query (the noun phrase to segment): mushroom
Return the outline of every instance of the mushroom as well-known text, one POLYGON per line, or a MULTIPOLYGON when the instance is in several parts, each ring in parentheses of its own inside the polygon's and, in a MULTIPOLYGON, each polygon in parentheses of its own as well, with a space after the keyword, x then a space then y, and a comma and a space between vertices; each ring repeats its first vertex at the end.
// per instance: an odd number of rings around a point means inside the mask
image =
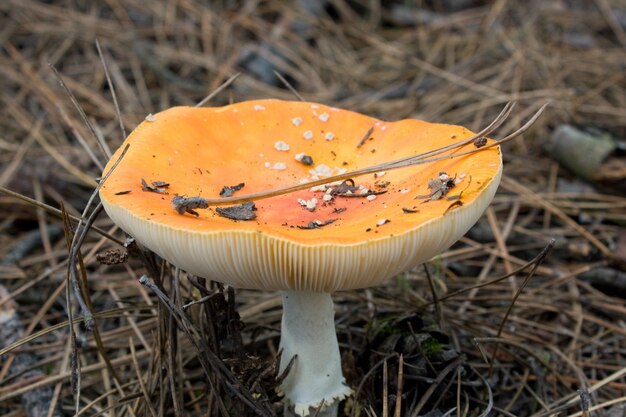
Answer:
MULTIPOLYGON (((352 394, 343 377, 334 323, 332 292, 373 286, 430 259, 456 242, 479 218, 495 194, 503 170, 499 146, 487 147, 469 155, 387 171, 383 189, 374 174, 362 175, 344 183, 305 189, 248 203, 247 209, 255 211, 244 220, 228 219, 212 208, 180 214, 170 206, 172 197, 217 198, 224 185, 246 183, 237 194, 270 190, 437 149, 470 137, 473 133, 462 127, 408 120, 385 122, 353 112, 310 103, 260 99, 216 108, 175 107, 155 115, 152 122, 143 122, 131 133, 104 170, 110 169, 128 143, 127 153, 99 191, 106 212, 120 227, 170 263, 191 273, 239 288, 282 291, 283 307, 280 372, 295 356, 295 362, 281 385, 289 412, 303 417, 321 405, 326 416, 336 415, 338 401, 352 394), (167 195, 142 191, 141 178, 168 183, 167 195), (316 166, 303 165, 294 156, 302 153, 310 155, 316 166), (315 199, 319 202, 309 210, 298 202, 315 199), (291 144, 289 149, 274 149, 277 140, 291 144), (333 141, 325 140, 326 132, 333 132, 333 141), (270 168, 280 163, 285 169, 270 168), (120 189, 132 192, 119 195, 120 189)), ((470 141, 461 150, 476 149, 470 141)))

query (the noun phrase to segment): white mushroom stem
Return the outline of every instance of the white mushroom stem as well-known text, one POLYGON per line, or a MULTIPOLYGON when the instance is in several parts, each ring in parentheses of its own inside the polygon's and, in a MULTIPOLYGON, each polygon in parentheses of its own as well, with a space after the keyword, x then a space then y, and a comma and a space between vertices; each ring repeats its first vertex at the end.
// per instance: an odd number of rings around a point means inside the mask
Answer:
POLYGON ((337 416, 337 402, 353 393, 346 384, 342 374, 341 361, 334 323, 334 306, 330 294, 302 291, 284 291, 282 294, 283 304, 282 329, 280 346, 282 350, 280 373, 284 371, 292 358, 297 355, 293 365, 281 386, 287 400, 286 405, 290 410, 286 415, 306 416, 323 404, 323 416, 328 417, 337 416))

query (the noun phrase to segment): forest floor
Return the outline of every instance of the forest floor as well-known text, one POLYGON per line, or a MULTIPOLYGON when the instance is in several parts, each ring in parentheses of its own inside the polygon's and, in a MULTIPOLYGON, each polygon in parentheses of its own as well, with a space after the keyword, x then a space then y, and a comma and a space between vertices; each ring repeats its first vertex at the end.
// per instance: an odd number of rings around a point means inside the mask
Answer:
POLYGON ((108 0, 101 2, 9 0, 0 3, 0 225, 0 414, 6 417, 46 416, 219 416, 283 415, 275 377, 281 313, 279 293, 232 289, 192 279, 144 252, 132 251, 124 262, 107 266, 104 252, 125 258, 124 235, 103 212, 96 218, 81 244, 68 249, 79 218, 88 218, 95 206, 87 204, 106 160, 100 145, 116 150, 124 136, 148 115, 175 105, 194 105, 237 73, 241 75, 208 103, 213 106, 256 98, 295 98, 274 73, 281 73, 304 99, 356 111, 386 120, 409 118, 463 125, 476 132, 488 124, 510 100, 517 102, 514 111, 493 136, 501 138, 518 129, 547 102, 549 107, 526 133, 503 146, 504 176, 496 198, 478 224, 452 248, 426 264, 374 288, 335 293, 336 321, 346 378, 356 395, 340 405, 340 416, 626 416, 626 3, 622 0, 507 1, 437 0, 418 3, 333 0, 309 3, 309 9, 284 7, 283 1, 215 1, 209 9, 201 0, 162 1, 108 0), (68 266, 77 266, 80 288, 97 323, 94 331, 86 330, 68 278, 68 266), (160 299, 137 281, 145 273, 157 278, 184 321, 178 324, 160 299), (93 129, 89 128, 59 79, 72 93, 93 129), (205 297, 203 302, 183 309, 182 305, 205 297), (117 96, 116 106, 105 67, 117 96), (208 349, 197 349, 200 338, 208 349))

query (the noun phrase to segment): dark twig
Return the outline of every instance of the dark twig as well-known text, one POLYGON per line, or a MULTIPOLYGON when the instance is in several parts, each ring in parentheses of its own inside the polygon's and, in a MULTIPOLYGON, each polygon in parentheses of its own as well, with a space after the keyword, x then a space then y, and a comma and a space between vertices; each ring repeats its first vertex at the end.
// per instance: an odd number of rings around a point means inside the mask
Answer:
POLYGON ((532 265, 534 267, 538 266, 538 262, 542 260, 547 254, 550 249, 550 243, 554 240, 551 240, 545 248, 534 258, 525 264, 507 274, 485 282, 460 289, 447 294, 438 298, 440 302, 459 295, 470 291, 474 289, 486 287, 516 275, 532 265))
POLYGON ((67 114, 63 106, 59 103, 55 103, 61 117, 70 129, 76 139, 81 145, 92 161, 100 171, 102 171, 106 162, 107 161, 102 161, 97 157, 93 151, 92 147, 87 143, 78 130, 73 122, 67 114))
POLYGON ((197 300, 194 300, 190 302, 183 305, 181 309, 185 310, 194 305, 201 304, 206 302, 215 296, 218 293, 213 293, 211 294, 203 297, 197 300))
MULTIPOLYGON (((515 303, 530 280, 533 277, 536 270, 546 257, 554 246, 556 239, 551 239, 547 246, 542 251, 538 256, 537 260, 516 292, 499 326, 497 333, 496 338, 500 338, 505 324, 512 310, 515 303)), ((492 375, 495 358, 497 354, 499 344, 496 341, 491 357, 488 374, 490 376, 492 375)))
POLYGON ((356 147, 359 148, 363 146, 373 132, 375 126, 371 126, 366 132, 358 143, 356 147))
MULTIPOLYGON (((71 377, 71 386, 75 399, 76 409, 78 406, 78 393, 80 385, 80 362, 78 356, 78 351, 76 341, 76 335, 74 325, 74 319, 71 298, 70 286, 73 285, 71 278, 71 274, 68 273, 66 280, 65 291, 69 332, 71 344, 71 355, 70 359, 71 377)), ((66 243, 68 247, 71 247, 71 242, 75 236, 71 235, 71 229, 67 213, 63 204, 61 206, 63 217, 66 243)), ((77 291, 75 287, 73 291, 77 291)))
POLYGON ((144 382, 142 373, 141 373, 139 364, 136 357, 134 342, 131 337, 129 339, 129 344, 131 353, 131 357, 135 371, 138 383, 142 394, 143 394, 146 406, 150 412, 152 417, 159 417, 152 403, 144 382))
POLYGON ((410 166, 427 164, 443 160, 456 158, 483 151, 510 141, 527 130, 532 124, 543 112, 547 104, 541 107, 525 125, 505 138, 491 143, 481 148, 472 147, 471 150, 455 154, 432 157, 431 156, 459 147, 472 142, 479 137, 489 134, 503 122, 505 117, 510 113, 513 104, 509 103, 492 123, 480 132, 458 143, 421 154, 379 164, 318 180, 277 189, 244 195, 217 199, 207 199, 203 202, 210 206, 243 203, 277 196, 309 188, 376 172, 404 168, 410 166))
MULTIPOLYGON (((105 74, 107 81, 108 86, 111 92, 111 94, 118 119, 123 140, 126 137, 126 132, 123 121, 118 101, 113 82, 112 82, 106 61, 98 39, 96 39, 95 43, 105 74)), ((111 155, 110 150, 105 146, 107 153, 107 159, 110 159, 111 155)))
POLYGON ((495 337, 474 337, 473 339, 475 344, 478 345, 481 343, 494 343, 507 344, 515 347, 524 351, 534 358, 534 359, 544 367, 549 370, 550 373, 553 374, 558 381, 565 386, 568 385, 567 381, 561 377, 561 373, 550 363, 546 363, 540 353, 535 351, 530 347, 521 342, 517 342, 513 340, 495 337))
POLYGON ((78 101, 72 92, 69 88, 65 83, 61 75, 56 68, 51 62, 48 62, 48 65, 51 69, 57 78, 61 86, 66 93, 70 99, 72 103, 79 113, 83 121, 88 128, 93 137, 96 141, 99 146, 101 151, 108 160, 110 157, 106 144, 103 143, 101 139, 97 134, 93 125, 80 105, 78 101))
POLYGON ((426 403, 430 398, 439 385, 449 373, 461 366, 466 359, 462 354, 449 364, 441 371, 439 373, 433 384, 428 388, 416 406, 412 411, 410 415, 412 417, 417 417, 419 413, 426 403))
POLYGON ((166 294, 145 275, 138 280, 141 284, 149 288, 159 299, 172 315, 181 329, 187 336, 199 353, 198 358, 207 378, 209 382, 216 373, 220 375, 222 383, 237 397, 259 415, 264 416, 273 416, 273 411, 264 405, 260 405, 252 396, 249 392, 241 387, 240 383, 232 373, 216 355, 211 350, 204 339, 200 337, 197 331, 193 326, 186 314, 172 302, 166 294))
POLYGON ((397 387, 396 396, 396 400, 394 417, 401 417, 401 411, 402 397, 404 381, 404 358, 403 354, 400 354, 398 366, 397 387))
POLYGON ((241 74, 242 73, 236 73, 228 79, 223 83, 216 89, 203 99, 194 106, 196 107, 200 107, 204 105, 235 81, 241 74))
MULTIPOLYGON (((42 209, 60 219, 63 219, 63 212, 56 208, 29 197, 11 190, 4 187, 0 186, 0 193, 3 193, 29 204, 42 209)), ((124 245, 124 242, 111 235, 102 229, 95 226, 92 226, 90 230, 92 230, 102 236, 120 245, 124 245)), ((84 217, 78 217, 67 213, 69 220, 73 223, 78 223, 87 221, 84 217)))
POLYGON ((319 417, 320 413, 324 407, 326 402, 325 398, 324 400, 323 398, 321 402, 317 407, 315 411, 315 413, 313 417, 319 417))
POLYGON ((494 406, 494 402, 493 393, 491 387, 489 383, 480 373, 470 366, 470 369, 480 378, 484 385, 487 390, 488 399, 487 408, 477 417, 485 417, 489 416, 494 406))
POLYGON ((427 264, 423 264, 423 266, 427 279, 429 287, 433 298, 433 302, 435 309, 435 311, 438 322, 439 327, 443 329, 444 322, 443 317, 443 311, 442 311, 438 295, 434 286, 434 284, 429 270, 427 264))
MULTIPOLYGON (((355 401, 357 400, 366 382, 374 373, 379 367, 384 365, 388 359, 399 355, 395 352, 389 354, 384 357, 374 365, 369 368, 368 372, 364 375, 355 391, 354 396, 355 401)), ((356 413, 356 407, 352 409, 351 417, 355 417, 356 413)))
POLYGON ((457 407, 454 407, 452 408, 440 416, 443 417, 447 417, 452 415, 457 409, 457 407))
MULTIPOLYGON (((294 365, 298 355, 294 355, 289 361, 287 365, 283 371, 276 377, 276 386, 279 386, 288 375, 293 366, 294 365)), ((282 354, 282 349, 279 353, 279 356, 283 355, 282 354)))
POLYGON ((591 403, 591 400, 590 395, 588 390, 584 389, 579 389, 578 392, 580 399, 580 407, 582 415, 582 417, 588 417, 589 415, 589 411, 591 403))
MULTIPOLYGON (((99 203, 87 220, 83 225, 82 218, 79 222, 71 242, 68 268, 72 286, 84 317, 84 322, 86 329, 91 331, 95 323, 93 317, 92 313, 86 304, 81 293, 78 283, 76 267, 79 252, 86 236, 93 223, 102 209, 102 203, 99 203)), ((100 181, 92 193, 86 205, 82 215, 83 219, 92 203, 98 194, 99 190, 124 157, 129 148, 130 144, 127 144, 116 161, 100 181)))
MULTIPOLYGON (((178 339, 178 329, 176 325, 174 317, 170 314, 167 318, 169 321, 167 327, 168 336, 167 353, 167 357, 165 363, 168 370, 167 375, 170 386, 172 405, 175 417, 181 417, 185 414, 182 409, 183 399, 183 394, 177 385, 178 368, 176 365, 176 359, 178 355, 179 346, 178 339)), ((176 306, 180 305, 180 268, 175 268, 173 276, 173 281, 171 287, 171 297, 172 301, 176 306)))
POLYGON ((304 99, 292 85, 277 71, 273 69, 273 72, 278 79, 284 84, 287 89, 289 89, 292 94, 294 94, 299 101, 305 101, 304 99))
MULTIPOLYGON (((33 333, 4 348, 0 349, 0 357, 1 357, 15 350, 36 339, 50 334, 56 331, 62 330, 70 325, 70 320, 55 324, 33 333)), ((122 314, 128 312, 149 309, 153 307, 146 305, 137 305, 137 306, 118 308, 102 312, 98 312, 93 315, 97 318, 108 319, 117 318, 122 314)), ((147 315, 144 317, 155 317, 152 315, 147 315)), ((0 401, 6 399, 3 396, 0 401)))
POLYGON ((79 305, 83 316, 85 328, 91 332, 95 323, 92 313, 85 301, 78 281, 77 266, 79 255, 79 251, 88 233, 89 229, 103 208, 102 203, 99 203, 90 216, 81 231, 77 230, 72 238, 71 243, 68 268, 70 280, 74 294, 79 305))

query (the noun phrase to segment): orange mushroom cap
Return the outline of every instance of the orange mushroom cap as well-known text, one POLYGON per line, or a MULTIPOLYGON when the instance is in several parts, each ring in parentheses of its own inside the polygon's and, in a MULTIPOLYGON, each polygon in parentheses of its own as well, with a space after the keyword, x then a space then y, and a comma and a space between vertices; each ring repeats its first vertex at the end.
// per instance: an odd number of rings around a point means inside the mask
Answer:
MULTIPOLYGON (((168 261, 194 274, 244 288, 322 291, 326 292, 371 286, 440 253, 461 237, 476 221, 494 196, 503 169, 499 146, 461 157, 356 177, 354 182, 369 190, 386 192, 369 198, 336 196, 329 201, 323 199, 325 192, 308 189, 256 201, 256 218, 249 221, 236 221, 223 217, 213 208, 199 211, 199 216, 177 213, 170 202, 175 195, 218 198, 222 187, 246 183, 236 195, 275 189, 438 149, 470 137, 473 133, 462 127, 411 120, 386 122, 353 112, 312 103, 274 100, 257 100, 214 108, 175 107, 149 117, 132 132, 105 168, 105 174, 119 157, 125 145, 130 145, 126 154, 101 188, 100 197, 109 216, 128 233, 168 261), (422 197, 433 194, 428 180, 437 179, 442 171, 457 179, 457 183, 443 198, 431 199, 422 197), (166 194, 142 190, 142 180, 167 182, 166 194), (304 231, 298 227, 330 220, 336 221, 319 228, 304 231), (309 166, 297 160, 303 154, 312 157, 313 165, 309 166), (314 210, 310 211, 300 203, 317 198, 314 210), (371 130, 370 137, 358 146, 364 134, 371 130)), ((470 143, 445 155, 476 148, 470 143)))

